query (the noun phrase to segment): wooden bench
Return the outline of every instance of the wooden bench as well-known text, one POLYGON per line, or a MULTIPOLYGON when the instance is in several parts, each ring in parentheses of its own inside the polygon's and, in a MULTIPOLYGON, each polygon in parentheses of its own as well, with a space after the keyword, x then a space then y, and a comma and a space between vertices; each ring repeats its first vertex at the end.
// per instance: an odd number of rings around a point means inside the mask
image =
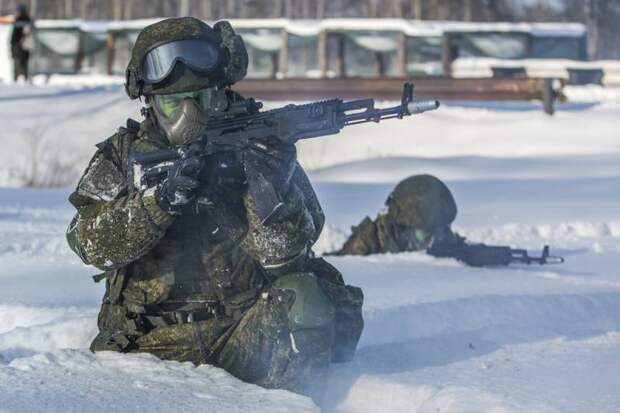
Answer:
POLYGON ((279 80, 271 79, 246 79, 236 84, 234 88, 242 94, 264 100, 305 101, 336 98, 353 99, 368 97, 387 100, 399 100, 404 82, 411 81, 415 86, 416 96, 420 99, 501 101, 515 100, 520 101, 542 101, 546 113, 552 114, 554 110, 554 101, 564 98, 561 92, 562 82, 554 82, 550 79, 534 78, 478 78, 474 79, 434 78, 341 78, 326 79, 288 78, 279 80), (560 85, 558 89, 553 83, 560 85))

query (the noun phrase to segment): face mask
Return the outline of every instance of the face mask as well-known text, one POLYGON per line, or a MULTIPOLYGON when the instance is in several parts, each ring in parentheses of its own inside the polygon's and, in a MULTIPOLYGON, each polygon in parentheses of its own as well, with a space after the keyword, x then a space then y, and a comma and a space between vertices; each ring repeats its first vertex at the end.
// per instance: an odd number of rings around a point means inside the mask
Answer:
POLYGON ((409 226, 396 224, 392 226, 392 233, 398 244, 402 249, 409 251, 413 251, 425 249, 429 247, 433 240, 433 236, 430 232, 423 229, 415 228, 409 226))
POLYGON ((159 124, 166 134, 171 144, 176 145, 180 145, 188 143, 197 139, 206 131, 208 114, 215 109, 214 105, 219 104, 219 100, 220 91, 209 89, 204 89, 198 91, 154 96, 154 110, 155 116, 159 124))

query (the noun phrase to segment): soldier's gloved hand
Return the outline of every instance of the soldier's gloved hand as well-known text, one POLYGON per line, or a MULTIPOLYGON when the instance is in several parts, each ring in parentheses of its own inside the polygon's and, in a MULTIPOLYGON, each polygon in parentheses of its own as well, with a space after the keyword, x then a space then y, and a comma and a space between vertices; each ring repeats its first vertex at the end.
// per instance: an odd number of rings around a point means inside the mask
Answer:
POLYGON ((242 154, 242 163, 248 186, 248 193, 253 200, 259 217, 265 226, 281 220, 288 215, 285 205, 282 198, 287 191, 296 166, 296 147, 292 144, 284 143, 275 138, 274 139, 255 142, 244 150, 242 154))
POLYGON ((190 157, 177 161, 166 178, 162 180, 155 190, 155 198, 159 206, 165 211, 174 215, 178 215, 188 211, 188 206, 193 202, 195 190, 201 187, 197 177, 202 167, 202 162, 200 158, 196 157, 190 157))

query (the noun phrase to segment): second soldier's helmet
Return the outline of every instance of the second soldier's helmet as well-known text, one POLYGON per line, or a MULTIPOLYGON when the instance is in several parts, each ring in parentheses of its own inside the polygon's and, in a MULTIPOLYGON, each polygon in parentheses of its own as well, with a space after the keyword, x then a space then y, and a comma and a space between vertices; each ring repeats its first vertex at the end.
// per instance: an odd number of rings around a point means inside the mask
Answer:
POLYGON ((401 225, 410 226, 421 229, 431 230, 450 225, 457 215, 457 207, 451 192, 441 180, 431 175, 414 175, 399 182, 386 201, 387 210, 387 217, 391 222, 401 225))
POLYGON ((145 27, 139 34, 132 50, 131 58, 127 68, 125 89, 131 100, 146 95, 167 94, 192 91, 216 86, 220 87, 230 85, 245 77, 248 63, 248 55, 242 39, 234 31, 227 21, 219 21, 212 28, 201 20, 190 17, 166 19, 145 27))

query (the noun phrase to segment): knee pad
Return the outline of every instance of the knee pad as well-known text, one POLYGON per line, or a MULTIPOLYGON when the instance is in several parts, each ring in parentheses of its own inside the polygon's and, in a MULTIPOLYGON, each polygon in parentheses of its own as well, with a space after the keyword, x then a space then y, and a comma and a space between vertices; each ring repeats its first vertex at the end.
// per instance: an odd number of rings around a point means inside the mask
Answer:
POLYGON ((278 278, 273 284, 273 288, 292 291, 295 295, 295 299, 288 313, 290 330, 293 331, 326 327, 332 324, 334 318, 335 312, 334 306, 319 284, 318 280, 314 274, 305 272, 287 274, 278 278))
POLYGON ((335 314, 335 309, 333 304, 321 287, 315 275, 307 273, 293 273, 279 277, 273 284, 273 288, 283 290, 292 291, 295 296, 294 300, 288 311, 289 329, 293 351, 304 353, 325 351, 331 347, 333 339, 333 325, 335 314))

